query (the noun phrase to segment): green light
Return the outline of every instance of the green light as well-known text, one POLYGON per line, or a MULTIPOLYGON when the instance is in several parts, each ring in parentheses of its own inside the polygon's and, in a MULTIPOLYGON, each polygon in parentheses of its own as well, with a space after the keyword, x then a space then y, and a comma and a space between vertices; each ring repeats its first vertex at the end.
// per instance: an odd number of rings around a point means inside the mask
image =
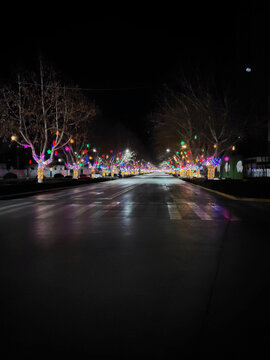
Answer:
POLYGON ((88 147, 86 148, 89 148, 89 144, 85 145, 88 147))
POLYGON ((184 154, 187 154, 186 150, 185 152, 184 150, 184 154))
POLYGON ((197 135, 195 135, 194 137, 195 141, 197 139, 197 135))
POLYGON ((186 143, 183 141, 182 140, 180 144, 183 145, 186 143))
POLYGON ((177 151, 176 154, 179 154, 179 151, 177 151))
POLYGON ((78 155, 78 159, 79 158, 82 156, 78 155))
POLYGON ((51 154, 52 151, 51 150, 47 150, 47 153, 50 154, 51 154))
POLYGON ((202 152, 204 152, 204 149, 202 149, 202 152))

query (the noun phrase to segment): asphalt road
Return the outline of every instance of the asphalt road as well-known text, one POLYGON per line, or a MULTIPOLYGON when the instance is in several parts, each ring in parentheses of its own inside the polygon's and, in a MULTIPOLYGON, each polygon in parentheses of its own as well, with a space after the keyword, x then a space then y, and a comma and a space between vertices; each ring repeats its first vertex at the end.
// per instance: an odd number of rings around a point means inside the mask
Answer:
POLYGON ((87 354, 97 358, 103 356, 109 358, 116 354, 128 358, 145 354, 150 355, 175 356, 202 354, 222 355, 269 351, 270 329, 270 311, 269 278, 270 272, 269 203, 251 203, 227 200, 190 184, 165 174, 152 174, 83 186, 18 199, 0 201, 1 252, 1 352, 6 351, 10 355, 39 355, 87 354))

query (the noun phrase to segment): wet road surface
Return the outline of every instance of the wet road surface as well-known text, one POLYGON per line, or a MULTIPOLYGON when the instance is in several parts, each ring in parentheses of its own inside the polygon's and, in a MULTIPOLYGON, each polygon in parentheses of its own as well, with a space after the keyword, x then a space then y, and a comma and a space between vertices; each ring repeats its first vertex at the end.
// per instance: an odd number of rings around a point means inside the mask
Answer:
POLYGON ((270 310, 269 281, 270 270, 269 203, 250 203, 227 200, 171 176, 160 173, 83 186, 17 199, 0 201, 1 251, 1 325, 3 332, 1 349, 11 355, 40 354, 88 354, 94 357, 120 355, 128 358, 144 354, 151 355, 175 355, 213 354, 217 355, 268 351, 270 310))

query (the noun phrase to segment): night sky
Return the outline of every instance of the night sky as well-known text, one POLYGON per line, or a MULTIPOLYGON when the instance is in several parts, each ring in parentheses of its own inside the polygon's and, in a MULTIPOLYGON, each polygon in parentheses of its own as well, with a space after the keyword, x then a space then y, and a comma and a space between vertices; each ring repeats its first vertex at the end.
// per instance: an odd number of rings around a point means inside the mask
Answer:
POLYGON ((248 50, 250 31, 249 17, 254 5, 243 8, 239 7, 204 6, 194 6, 162 12, 155 13, 129 10, 125 15, 111 15, 89 11, 89 18, 75 15, 71 18, 63 16, 59 18, 39 22, 37 17, 21 17, 10 25, 9 17, 1 26, 2 34, 1 79, 11 78, 19 68, 32 69, 37 63, 39 55, 55 66, 57 70, 63 73, 67 81, 84 88, 105 88, 109 90, 87 92, 96 99, 107 122, 120 122, 131 128, 146 145, 148 141, 145 131, 145 121, 148 113, 155 109, 156 103, 162 91, 163 84, 172 84, 183 74, 187 79, 198 75, 205 78, 212 78, 225 89, 233 88, 238 81, 239 94, 246 85, 244 80, 241 84, 241 78, 246 76, 244 69, 252 62, 248 50))

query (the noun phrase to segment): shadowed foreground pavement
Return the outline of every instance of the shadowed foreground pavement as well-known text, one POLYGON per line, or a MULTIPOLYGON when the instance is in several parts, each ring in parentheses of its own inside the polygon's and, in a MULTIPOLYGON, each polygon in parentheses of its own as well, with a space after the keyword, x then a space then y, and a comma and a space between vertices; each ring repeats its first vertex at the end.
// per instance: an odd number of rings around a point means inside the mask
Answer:
POLYGON ((144 354, 162 355, 227 354, 268 352, 270 310, 269 281, 270 269, 269 222, 270 204, 236 202, 221 198, 204 190, 164 174, 152 174, 144 176, 78 187, 19 199, 0 202, 1 248, 1 327, 3 331, 1 349, 11 355, 49 355, 84 354, 109 357, 116 354, 127 358, 144 354))

